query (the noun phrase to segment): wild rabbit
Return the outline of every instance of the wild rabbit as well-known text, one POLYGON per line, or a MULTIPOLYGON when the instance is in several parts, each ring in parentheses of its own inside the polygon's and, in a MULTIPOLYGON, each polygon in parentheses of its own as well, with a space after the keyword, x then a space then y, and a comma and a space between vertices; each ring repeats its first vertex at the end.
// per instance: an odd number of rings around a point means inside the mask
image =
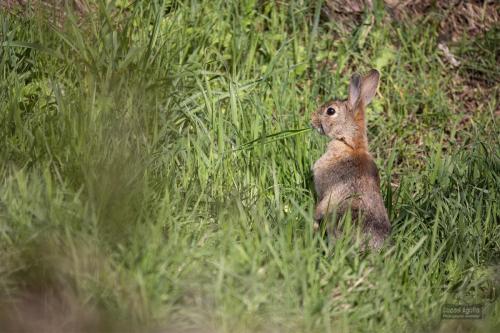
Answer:
MULTIPOLYGON (((368 149, 367 134, 365 118, 365 109, 376 93, 380 76, 379 72, 373 69, 366 76, 362 77, 356 73, 351 76, 348 99, 343 101, 332 101, 319 108, 312 116, 312 126, 320 132, 332 139, 328 146, 326 151, 314 164, 313 169, 315 189, 317 193, 318 199, 314 217, 317 223, 334 212, 338 218, 351 209, 352 221, 361 221, 363 231, 367 238, 369 246, 374 249, 379 249, 390 232, 391 227, 380 191, 380 182, 376 165, 368 149)), ((327 226, 327 233, 337 236, 340 231, 336 227, 327 226)))

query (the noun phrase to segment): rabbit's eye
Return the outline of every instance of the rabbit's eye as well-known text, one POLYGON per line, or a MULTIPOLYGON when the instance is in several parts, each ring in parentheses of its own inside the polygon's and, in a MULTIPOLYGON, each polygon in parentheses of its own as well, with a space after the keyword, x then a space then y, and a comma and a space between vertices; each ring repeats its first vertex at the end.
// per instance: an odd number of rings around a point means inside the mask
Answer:
POLYGON ((331 116, 335 114, 336 112, 334 108, 330 107, 329 107, 326 112, 327 114, 327 115, 331 116))

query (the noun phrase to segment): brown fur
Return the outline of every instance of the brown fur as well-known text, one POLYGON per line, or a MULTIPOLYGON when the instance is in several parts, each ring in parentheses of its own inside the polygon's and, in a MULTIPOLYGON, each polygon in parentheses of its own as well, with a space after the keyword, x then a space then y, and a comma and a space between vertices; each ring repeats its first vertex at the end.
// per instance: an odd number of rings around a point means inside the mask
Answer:
MULTIPOLYGON (((312 126, 332 139, 328 146, 326 152, 315 163, 313 167, 315 189, 317 193, 318 200, 315 212, 315 220, 319 222, 330 213, 335 212, 340 217, 350 209, 354 221, 361 220, 363 224, 363 229, 368 237, 370 248, 380 248, 390 231, 390 224, 380 191, 380 182, 376 165, 368 149, 365 116, 365 108, 375 95, 379 79, 379 72, 373 70, 363 78, 356 74, 352 75, 349 91, 349 97, 347 101, 332 101, 319 108, 312 116, 312 126), (335 110, 335 115, 328 115, 326 110, 331 107, 335 110)), ((335 236, 340 232, 329 227, 329 232, 335 236)))

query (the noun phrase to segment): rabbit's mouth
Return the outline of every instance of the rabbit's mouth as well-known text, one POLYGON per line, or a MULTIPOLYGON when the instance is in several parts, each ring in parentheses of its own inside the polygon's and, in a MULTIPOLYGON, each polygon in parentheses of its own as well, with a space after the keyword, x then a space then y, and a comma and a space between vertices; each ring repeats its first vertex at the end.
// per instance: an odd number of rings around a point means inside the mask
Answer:
POLYGON ((324 129, 321 123, 314 120, 312 122, 311 120, 310 126, 319 132, 319 133, 324 135, 325 133, 324 129))

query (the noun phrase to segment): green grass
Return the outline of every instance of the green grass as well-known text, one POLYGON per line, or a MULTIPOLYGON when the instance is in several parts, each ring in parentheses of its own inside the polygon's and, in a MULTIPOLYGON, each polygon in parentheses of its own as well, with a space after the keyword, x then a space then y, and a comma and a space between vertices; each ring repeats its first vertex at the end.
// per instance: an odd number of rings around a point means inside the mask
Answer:
POLYGON ((71 16, 60 30, 41 17, 0 13, 0 297, 4 304, 31 295, 52 295, 99 314, 101 328, 130 330, 200 328, 221 332, 250 332, 445 331, 459 326, 468 331, 496 331, 500 325, 498 300, 500 252, 499 193, 498 54, 498 29, 478 38, 465 39, 451 49, 464 63, 459 72, 449 67, 438 49, 438 21, 392 22, 381 3, 364 15, 364 22, 350 34, 321 16, 322 1, 261 2, 248 0, 236 2, 218 1, 119 1, 117 6, 100 4, 86 21, 71 16), (303 131, 318 103, 332 97, 345 97, 349 74, 376 67, 383 73, 379 93, 368 113, 370 147, 381 172, 382 191, 393 227, 392 243, 379 253, 361 253, 349 234, 334 244, 312 229, 314 198, 310 168, 328 143, 314 131, 303 131), (484 78, 491 92, 474 111, 452 95, 461 89, 453 78, 458 75, 484 78), (442 304, 484 304, 485 321, 440 321, 442 304))

